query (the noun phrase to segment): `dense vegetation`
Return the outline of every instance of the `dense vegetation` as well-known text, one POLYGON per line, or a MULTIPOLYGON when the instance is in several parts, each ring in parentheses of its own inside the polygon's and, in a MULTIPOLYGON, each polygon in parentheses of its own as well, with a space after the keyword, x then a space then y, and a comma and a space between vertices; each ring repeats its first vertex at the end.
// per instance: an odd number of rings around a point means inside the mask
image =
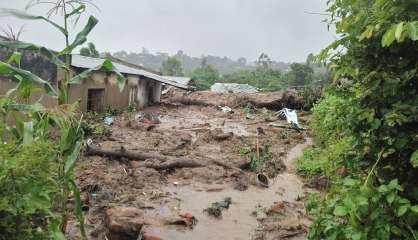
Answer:
MULTIPOLYGON (((0 98, 0 192, 0 240, 27 239, 64 239, 70 214, 74 214, 78 221, 82 240, 87 238, 84 226, 84 219, 81 207, 80 194, 73 175, 73 170, 82 150, 84 141, 84 132, 81 124, 83 117, 77 110, 78 104, 68 104, 68 90, 70 84, 76 84, 92 74, 94 70, 113 72, 118 76, 117 84, 122 91, 126 81, 122 75, 116 71, 110 60, 105 60, 102 65, 73 76, 70 71, 70 56, 75 48, 85 43, 88 35, 99 21, 91 15, 86 24, 77 35, 72 36, 69 23, 78 21, 91 0, 61 0, 52 4, 47 17, 30 15, 26 12, 9 9, 0 9, 0 15, 12 16, 27 20, 39 20, 47 23, 62 34, 65 41, 65 48, 56 54, 45 47, 23 42, 13 41, 17 39, 0 40, 0 46, 6 53, 11 53, 8 59, 0 61, 0 76, 16 81, 16 87, 0 98), (64 73, 64 78, 58 81, 58 90, 48 81, 29 71, 22 69, 22 55, 29 52, 48 60, 64 73), (58 106, 48 109, 41 105, 42 97, 36 102, 31 101, 32 93, 41 91, 57 100, 58 106), (50 17, 55 14, 62 17, 62 25, 52 21, 50 17)), ((45 2, 36 0, 30 1, 30 5, 44 4, 45 2)), ((90 53, 94 49, 90 46, 90 53)))
POLYGON ((334 83, 322 101, 314 107, 312 126, 315 136, 315 147, 307 151, 298 164, 299 172, 314 182, 320 179, 327 179, 328 192, 324 198, 317 195, 311 196, 308 204, 315 220, 310 230, 309 239, 418 239, 418 233, 418 59, 418 2, 410 0, 403 1, 381 0, 335 0, 329 2, 330 23, 334 25, 341 38, 323 51, 320 57, 329 59, 330 63, 336 74, 334 83))
POLYGON ((306 63, 293 63, 289 65, 289 69, 282 71, 276 68, 273 61, 267 55, 263 53, 253 67, 247 67, 231 73, 223 74, 215 67, 209 63, 205 57, 200 64, 190 72, 184 72, 180 61, 175 57, 169 57, 162 63, 161 72, 165 75, 182 76, 186 75, 194 79, 197 85, 198 89, 207 89, 216 82, 227 83, 231 83, 248 84, 256 87, 262 90, 271 91, 279 90, 291 86, 304 86, 312 84, 326 84, 329 80, 329 74, 324 68, 322 64, 313 63, 313 54, 308 56, 306 63))

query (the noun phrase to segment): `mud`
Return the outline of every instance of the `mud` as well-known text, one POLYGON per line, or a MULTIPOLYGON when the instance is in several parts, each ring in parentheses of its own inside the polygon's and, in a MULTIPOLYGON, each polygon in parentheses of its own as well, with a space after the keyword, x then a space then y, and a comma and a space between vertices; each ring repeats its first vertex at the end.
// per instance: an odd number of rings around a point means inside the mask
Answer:
MULTIPOLYGON (((86 207, 86 225, 90 239, 110 239, 109 231, 104 222, 106 209, 114 207, 132 207, 143 210, 148 218, 155 216, 162 220, 165 216, 177 216, 181 213, 189 213, 198 220, 193 228, 181 226, 145 224, 142 228, 142 233, 166 239, 270 239, 303 238, 309 223, 301 199, 306 192, 301 181, 292 171, 292 162, 309 143, 305 134, 291 129, 277 129, 269 126, 270 119, 275 118, 273 113, 266 110, 253 112, 251 119, 246 118, 248 114, 241 109, 234 109, 234 113, 224 113, 215 107, 187 106, 156 106, 144 110, 159 114, 161 123, 150 129, 135 120, 136 113, 126 113, 116 117, 114 125, 110 127, 111 136, 92 140, 100 147, 108 149, 117 149, 122 146, 128 150, 152 151, 172 156, 186 156, 193 159, 209 158, 235 167, 246 161, 250 167, 251 158, 259 154, 261 160, 256 165, 244 172, 214 164, 199 168, 172 169, 165 171, 159 171, 141 166, 143 162, 94 156, 86 156, 79 165, 76 172, 84 203, 86 207), (232 197, 232 203, 229 208, 222 211, 222 219, 217 219, 207 215, 203 210, 215 202, 222 201, 226 197, 232 197), (255 173, 265 173, 270 177, 271 187, 261 188, 255 184, 255 173), (213 137, 214 131, 232 134, 230 138, 219 140, 213 137), (257 135, 257 128, 262 129, 264 134, 257 135), (284 207, 270 211, 277 204, 284 207), (240 190, 233 189, 240 185, 245 186, 240 190), (296 222, 283 222, 290 219, 296 222)), ((76 240, 76 222, 71 220, 67 235, 76 240)), ((277 123, 286 124, 285 120, 277 120, 277 123)))

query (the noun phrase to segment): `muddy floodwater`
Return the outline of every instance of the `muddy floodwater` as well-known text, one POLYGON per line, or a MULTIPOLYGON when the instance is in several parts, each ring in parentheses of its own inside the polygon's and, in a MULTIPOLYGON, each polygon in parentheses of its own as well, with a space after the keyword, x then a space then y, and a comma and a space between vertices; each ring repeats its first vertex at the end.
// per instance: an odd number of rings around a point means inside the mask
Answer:
MULTIPOLYGON (((291 203, 296 201, 305 194, 303 183, 293 172, 294 166, 294 161, 301 156, 303 150, 311 144, 311 139, 307 138, 306 142, 297 145, 290 150, 285 159, 286 166, 291 171, 280 174, 275 178, 271 180, 271 186, 268 188, 263 188, 251 186, 245 191, 240 191, 232 189, 228 189, 212 192, 203 191, 209 186, 176 186, 168 187, 164 190, 171 193, 179 199, 179 210, 193 213, 198 220, 197 225, 191 230, 184 230, 174 227, 148 227, 147 231, 164 239, 179 240, 189 239, 204 240, 214 240, 225 239, 236 240, 251 239, 255 231, 259 226, 259 222, 255 214, 256 209, 268 208, 276 202, 287 202, 291 203), (232 197, 232 203, 228 210, 224 211, 221 219, 216 219, 204 213, 205 208, 215 202, 220 201, 228 197, 232 197)), ((309 222, 308 218, 299 220, 309 222)), ((304 239, 300 235, 297 239, 304 239)))

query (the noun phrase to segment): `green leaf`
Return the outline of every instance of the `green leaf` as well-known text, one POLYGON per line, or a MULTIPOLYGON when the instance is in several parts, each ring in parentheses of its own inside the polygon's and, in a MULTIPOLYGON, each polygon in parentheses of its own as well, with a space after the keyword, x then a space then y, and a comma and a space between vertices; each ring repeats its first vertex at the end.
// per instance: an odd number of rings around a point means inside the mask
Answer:
POLYGON ((34 103, 36 104, 8 104, 4 107, 9 111, 26 111, 37 112, 41 112, 45 111, 45 107, 43 105, 39 103, 34 103))
POLYGON ((418 21, 413 21, 415 22, 408 22, 406 26, 407 31, 410 39, 414 41, 417 41, 418 39, 418 21))
POLYGON ((86 6, 85 5, 81 5, 77 8, 76 8, 71 12, 65 15, 66 18, 68 18, 74 15, 78 15, 84 12, 86 8, 86 6))
POLYGON ((360 39, 359 37, 360 41, 361 41, 365 39, 369 39, 373 36, 374 26, 368 26, 365 31, 361 34, 360 39))
POLYGON ((91 16, 90 16, 86 25, 77 35, 74 41, 67 47, 62 51, 61 51, 60 55, 66 54, 70 54, 76 47, 81 45, 85 43, 87 41, 87 37, 88 35, 96 25, 97 25, 98 21, 95 17, 91 16))
POLYGON ((395 37, 396 25, 393 25, 384 35, 382 39, 382 46, 385 47, 389 46, 395 41, 395 37))
POLYGON ((8 64, 12 64, 14 63, 18 65, 19 66, 20 66, 22 55, 20 52, 14 52, 9 58, 7 61, 8 64))
POLYGON ((396 27, 395 34, 395 38, 399 41, 397 42, 401 41, 403 31, 404 27, 403 29, 404 25, 404 22, 400 22, 396 27))
POLYGON ((337 206, 334 210, 333 214, 336 216, 346 216, 348 213, 347 209, 345 207, 341 206, 337 206))
POLYGON ((418 168, 418 150, 416 151, 412 154, 410 158, 410 162, 414 168, 418 168))
POLYGON ((81 141, 77 141, 74 147, 72 152, 71 153, 67 158, 65 161, 64 172, 66 174, 67 174, 73 169, 78 158, 80 153, 81 149, 82 146, 81 141))
POLYGON ((89 69, 84 71, 78 75, 74 76, 70 81, 70 84, 74 84, 78 83, 83 79, 87 78, 93 74, 95 72, 99 71, 108 72, 112 72, 116 74, 117 76, 117 85, 120 91, 123 91, 126 81, 125 77, 120 73, 114 65, 111 60, 107 59, 100 65, 95 67, 96 68, 89 69))
POLYGON ((23 144, 28 144, 32 143, 34 138, 33 137, 34 133, 33 122, 26 122, 24 123, 23 132, 23 144))
POLYGON ((28 80, 33 83, 36 83, 42 85, 46 93, 52 96, 56 97, 57 95, 55 90, 51 84, 47 81, 44 80, 28 71, 24 70, 11 66, 11 65, 4 62, 0 61, 0 75, 10 77, 14 80, 16 79, 16 75, 21 77, 26 80, 28 80))
POLYGON ((71 188, 74 194, 75 200, 75 214, 80 225, 80 230, 83 237, 83 239, 87 239, 86 237, 86 233, 84 223, 84 215, 82 211, 82 204, 80 194, 80 192, 74 180, 70 180, 71 186, 71 188))
POLYGON ((397 212, 396 212, 398 217, 400 217, 404 215, 407 211, 409 207, 409 205, 400 205, 402 206, 398 207, 397 212))
POLYGON ((392 192, 391 194, 390 192, 390 194, 386 196, 386 199, 390 206, 392 204, 395 199, 396 195, 396 194, 392 192))
POLYGON ((45 57, 53 63, 59 67, 67 69, 69 68, 64 62, 60 60, 58 56, 50 50, 44 47, 40 46, 34 44, 15 41, 10 41, 0 40, 0 47, 2 47, 11 49, 15 49, 31 51, 35 52, 45 57))
POLYGON ((413 206, 411 207, 411 211, 415 213, 418 213, 418 205, 413 206))
POLYGON ((25 12, 13 9, 9 9, 3 8, 1 9, 0 10, 0 17, 5 16, 13 16, 21 19, 28 20, 42 20, 50 24, 56 28, 65 35, 69 34, 68 33, 65 29, 54 22, 43 16, 39 16, 31 15, 25 12))

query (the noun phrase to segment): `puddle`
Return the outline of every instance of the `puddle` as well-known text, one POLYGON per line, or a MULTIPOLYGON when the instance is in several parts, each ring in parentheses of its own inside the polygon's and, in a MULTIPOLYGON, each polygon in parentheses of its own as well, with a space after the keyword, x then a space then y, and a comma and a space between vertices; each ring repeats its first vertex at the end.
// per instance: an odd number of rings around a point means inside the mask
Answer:
POLYGON ((173 227, 147 227, 146 231, 164 239, 177 240, 191 239, 212 240, 226 239, 233 240, 251 239, 252 234, 259 224, 256 218, 252 214, 258 206, 269 208, 276 202, 286 201, 287 202, 296 202, 298 198, 304 194, 303 183, 296 175, 292 173, 294 160, 302 154, 302 150, 311 144, 311 140, 309 138, 305 143, 297 145, 288 153, 286 160, 286 164, 292 171, 281 174, 271 181, 272 183, 270 188, 266 189, 250 186, 247 190, 242 192, 228 188, 218 192, 213 192, 199 191, 203 186, 172 186, 165 189, 165 191, 170 192, 179 199, 179 209, 183 212, 187 212, 193 214, 198 220, 197 225, 191 230, 183 230, 173 227), (226 197, 232 197, 232 203, 228 209, 222 212, 222 219, 215 219, 205 214, 203 210, 215 202, 221 201, 226 197))

